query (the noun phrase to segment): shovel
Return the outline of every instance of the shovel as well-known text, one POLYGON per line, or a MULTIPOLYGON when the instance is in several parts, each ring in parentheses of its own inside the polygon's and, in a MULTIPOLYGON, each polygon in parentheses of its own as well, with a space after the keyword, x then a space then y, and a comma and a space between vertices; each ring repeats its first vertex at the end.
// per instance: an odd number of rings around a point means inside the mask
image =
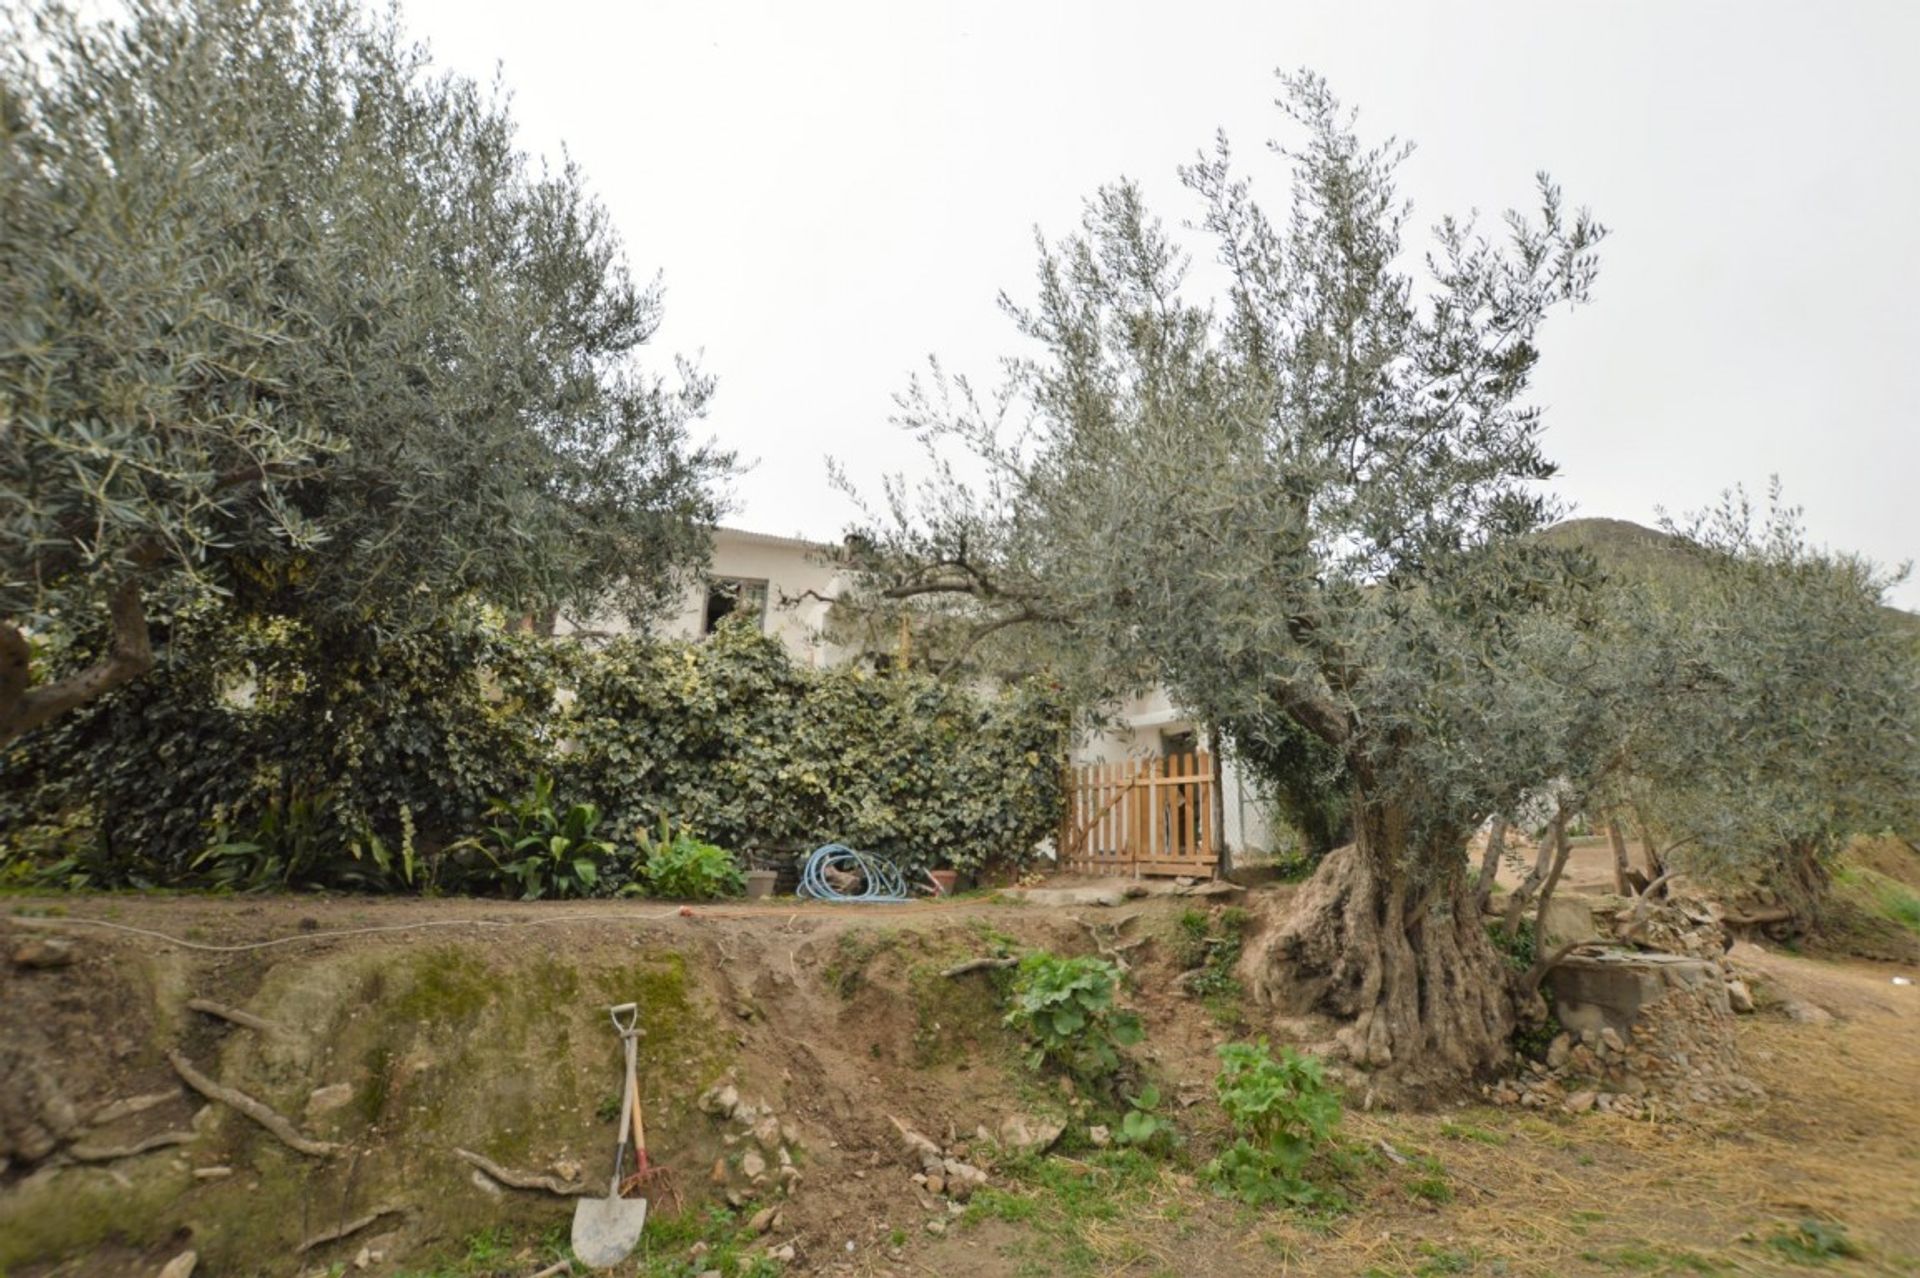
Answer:
POLYGON ((646 1157, 638 1104, 637 1067, 637 1004, 627 1003, 609 1009, 613 1023, 624 1043, 625 1075, 615 1163, 608 1197, 577 1199, 570 1244, 575 1255, 590 1268, 607 1269, 625 1260, 639 1242, 646 1219, 647 1201, 643 1198, 626 1199, 620 1196, 629 1147, 633 1144, 643 1165, 646 1157))

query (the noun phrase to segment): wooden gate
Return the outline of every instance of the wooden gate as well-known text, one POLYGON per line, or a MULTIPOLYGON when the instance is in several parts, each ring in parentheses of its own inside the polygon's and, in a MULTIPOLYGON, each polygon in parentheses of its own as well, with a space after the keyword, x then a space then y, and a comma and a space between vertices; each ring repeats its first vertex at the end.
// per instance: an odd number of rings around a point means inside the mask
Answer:
POLYGON ((1061 868, 1077 873, 1213 877, 1219 862, 1215 813, 1215 776, 1212 756, 1203 751, 1120 763, 1069 766, 1066 773, 1066 809, 1057 843, 1061 868))

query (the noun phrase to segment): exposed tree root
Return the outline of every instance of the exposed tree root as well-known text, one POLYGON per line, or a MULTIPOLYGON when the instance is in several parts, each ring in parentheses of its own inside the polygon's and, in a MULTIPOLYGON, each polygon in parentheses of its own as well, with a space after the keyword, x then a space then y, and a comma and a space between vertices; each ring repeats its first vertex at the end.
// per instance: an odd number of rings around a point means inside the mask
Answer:
POLYGON ((515 1171, 504 1167, 477 1153, 456 1147, 452 1152, 464 1161, 477 1168, 493 1179, 511 1188, 544 1192, 563 1197, 576 1197, 588 1193, 588 1185, 563 1181, 556 1177, 515 1171))
POLYGON ((171 1131, 157 1134, 127 1146, 98 1146, 81 1143, 70 1146, 64 1153, 72 1161, 90 1163, 109 1162, 131 1157, 158 1149, 188 1144, 197 1138, 194 1132, 188 1131, 171 1131))
POLYGON ((395 1214, 405 1209, 395 1206, 387 1206, 304 1241, 296 1247, 296 1254, 304 1254, 318 1247, 350 1237, 388 1215, 395 1214))
POLYGON ((188 1008, 264 1034, 275 1035, 285 1033, 278 1025, 239 1009, 234 1009, 205 998, 193 998, 188 1000, 188 1008))
POLYGON ((233 1108, 250 1118, 297 1152, 316 1157, 327 1157, 337 1152, 341 1147, 334 1143, 310 1139, 302 1134, 286 1119, 267 1105, 235 1089, 227 1087, 200 1073, 178 1050, 168 1052, 168 1058, 174 1069, 188 1085, 205 1097, 233 1108))
POLYGON ((1113 963, 1123 973, 1131 971, 1131 964, 1126 955, 1152 938, 1145 935, 1124 943, 1119 940, 1119 933, 1129 919, 1107 929, 1084 918, 1075 916, 1075 922, 1087 931, 1099 954, 1113 963))
POLYGON ((107 1103, 90 1115, 87 1121, 90 1126, 105 1126, 146 1111, 177 1098, 181 1094, 177 1090, 146 1094, 107 1103))

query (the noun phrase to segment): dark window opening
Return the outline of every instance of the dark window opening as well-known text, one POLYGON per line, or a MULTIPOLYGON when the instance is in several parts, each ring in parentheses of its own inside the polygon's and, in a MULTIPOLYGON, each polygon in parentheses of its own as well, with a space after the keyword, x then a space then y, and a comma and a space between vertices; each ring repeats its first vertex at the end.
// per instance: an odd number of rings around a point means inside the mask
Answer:
POLYGON ((725 618, 738 613, 751 619, 756 628, 764 628, 767 594, 767 582, 738 578, 714 578, 709 580, 706 599, 703 633, 711 634, 725 618))

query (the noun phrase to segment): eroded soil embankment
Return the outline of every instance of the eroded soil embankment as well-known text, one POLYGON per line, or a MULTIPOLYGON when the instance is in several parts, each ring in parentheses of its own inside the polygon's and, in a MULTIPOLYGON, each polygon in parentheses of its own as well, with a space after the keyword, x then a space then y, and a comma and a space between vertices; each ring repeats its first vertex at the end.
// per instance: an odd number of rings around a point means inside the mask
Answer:
POLYGON ((61 1273, 137 1273, 187 1244, 200 1251, 203 1274, 291 1274, 367 1250, 394 1261, 433 1255, 484 1229, 536 1237, 568 1219, 571 1206, 546 1192, 501 1189, 455 1151, 466 1150, 511 1171, 605 1186, 621 1052, 606 1007, 637 1001, 649 1145, 671 1174, 654 1195, 661 1212, 725 1196, 781 1202, 783 1230, 802 1239, 839 1232, 843 1214, 864 1228, 858 1195, 824 1191, 891 1145, 886 1111, 931 1126, 989 1118, 983 1099, 1012 1089, 999 1000, 989 979, 942 979, 943 965, 1013 943, 1085 948, 1086 936, 1070 918, 1009 906, 775 910, 517 906, 477 903, 79 899, 14 904, 15 916, 50 907, 69 917, 1 923, 7 953, 33 938, 68 937, 74 961, 41 968, 0 967, 0 1049, 16 1066, 6 1090, 6 1131, 53 1128, 60 1152, 38 1160, 22 1136, 0 1187, 0 1273, 29 1274, 51 1261, 95 1257, 61 1273), (799 1171, 789 1200, 773 1175, 755 1187, 738 1175, 740 1151, 694 1100, 730 1071, 744 1093, 786 1122, 799 1171), (255 1121, 182 1085, 171 1052, 203 1074, 265 1103, 326 1152, 299 1152, 255 1121), (199 948, 77 923, 80 915, 168 933, 199 948), (266 1024, 253 1029, 189 1007, 191 999, 242 1012, 266 1024), (312 1241, 378 1212, 379 1218, 336 1243, 312 1241), (733 1162, 733 1184, 716 1184, 715 1162, 733 1162), (154 1150, 74 1162, 152 1142, 154 1150))

